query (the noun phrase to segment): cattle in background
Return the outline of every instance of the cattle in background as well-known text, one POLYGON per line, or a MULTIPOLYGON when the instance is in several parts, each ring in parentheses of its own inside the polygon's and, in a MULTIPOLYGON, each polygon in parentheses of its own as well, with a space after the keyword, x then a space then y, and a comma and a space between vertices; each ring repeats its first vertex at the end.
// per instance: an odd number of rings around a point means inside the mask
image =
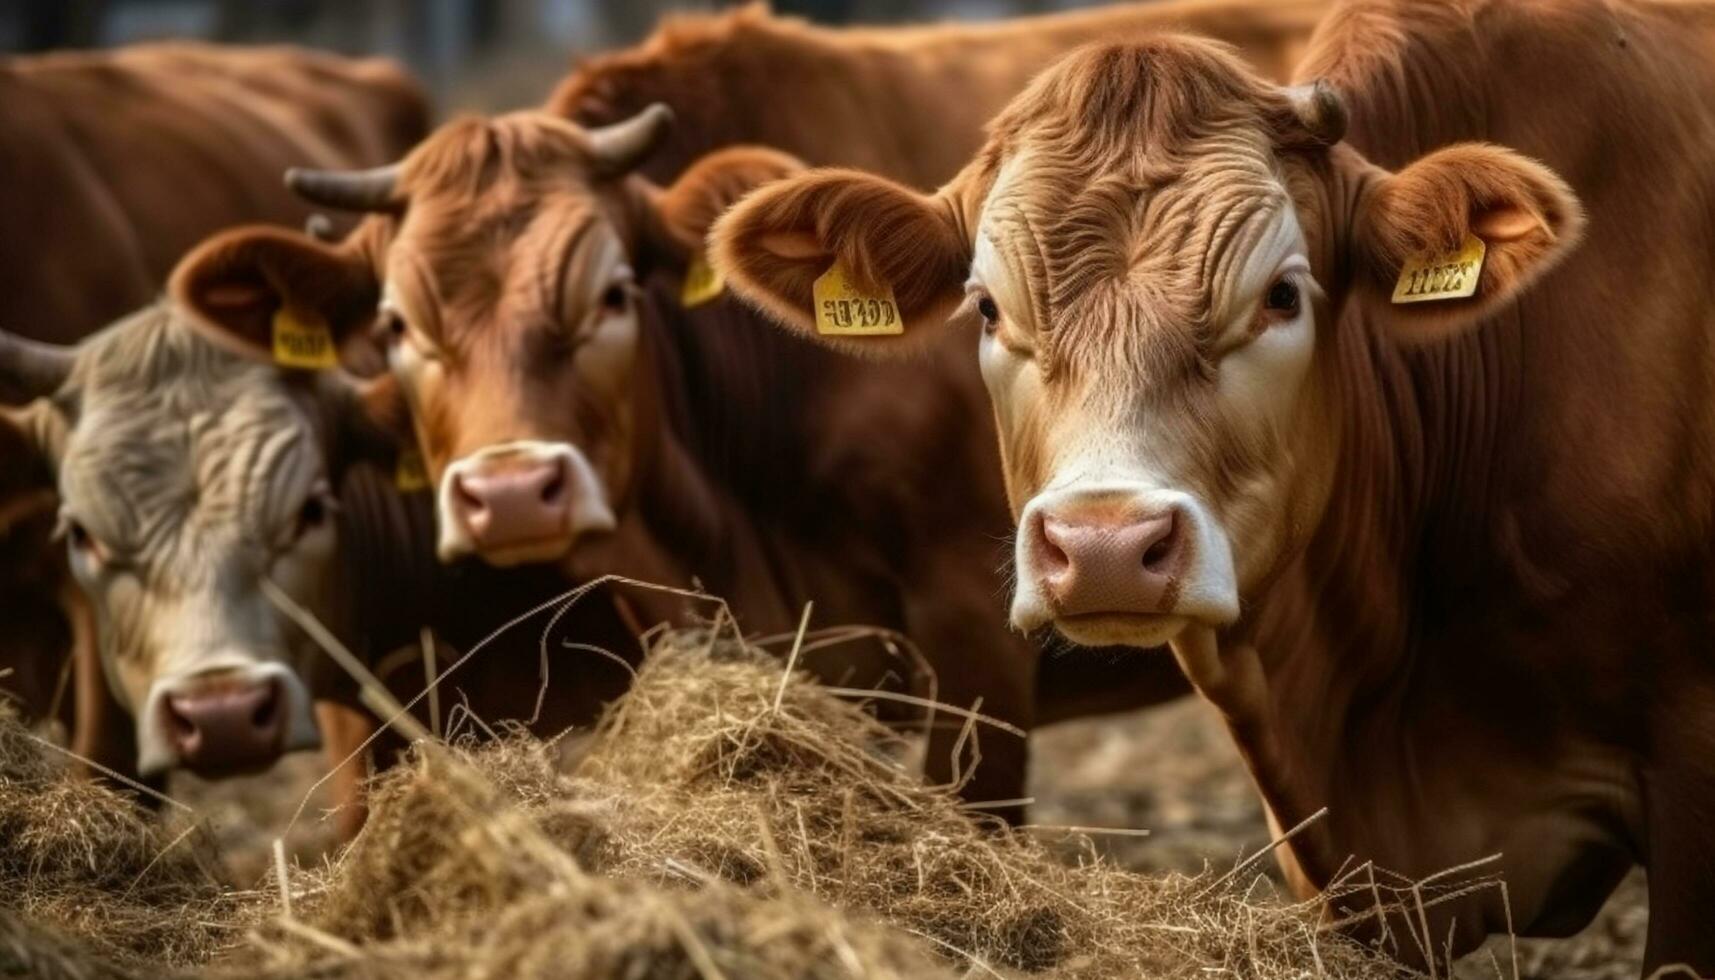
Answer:
MULTIPOLYGON (((369 255, 269 231, 235 233, 213 243, 177 282, 179 298, 231 341, 267 351, 277 309, 308 310, 342 337, 367 328, 379 294, 392 361, 439 493, 442 559, 476 555, 496 564, 555 561, 576 581, 610 572, 708 589, 729 599, 743 628, 764 634, 791 631, 811 598, 819 623, 868 623, 909 634, 939 667, 939 696, 1027 727, 1057 717, 1059 699, 1038 705, 1037 649, 1001 626, 991 573, 1008 520, 990 444, 963 437, 989 425, 979 377, 952 349, 911 384, 789 339, 729 304, 682 310, 679 283, 709 221, 742 190, 798 166, 777 152, 724 145, 751 136, 813 161, 869 161, 907 178, 940 179, 980 138, 979 123, 1056 53, 1096 38, 1207 19, 1228 27, 1254 12, 1259 51, 1269 59, 1306 37, 1313 5, 1191 4, 1133 5, 987 26, 828 31, 750 11, 677 21, 635 52, 601 59, 563 85, 550 106, 586 118, 627 110, 635 96, 665 98, 681 118, 677 141, 661 106, 593 129, 544 111, 446 124, 396 167, 360 174, 298 173, 293 183, 318 203, 380 211, 367 227, 389 239, 378 280, 369 255)), ((987 801, 1022 798, 1026 745, 990 731, 966 795, 987 801)), ((1185 689, 1170 664, 1122 689, 1104 686, 1110 703, 1161 700, 1185 689)), ((895 666, 879 642, 824 671, 875 684, 895 666)), ((931 733, 930 776, 948 781, 975 759, 953 760, 957 724, 931 733)), ((637 602, 651 622, 682 617, 680 602, 644 595, 637 602)), ((1042 684, 1058 699, 1076 685, 1042 684)))
POLYGON ((1048 15, 972 24, 829 28, 770 14, 760 2, 721 15, 670 15, 652 36, 630 48, 592 57, 561 82, 543 109, 590 128, 631 119, 658 102, 673 109, 677 121, 637 172, 656 182, 672 181, 701 156, 733 144, 773 146, 813 164, 851 166, 885 172, 903 180, 937 183, 957 172, 977 145, 984 125, 1032 76, 1081 43, 1170 29, 1219 38, 1235 45, 1258 70, 1271 78, 1288 79, 1329 0, 1169 0, 1112 5, 1048 15))
POLYGON ((1715 855, 1706 820, 1715 809, 1715 667, 1710 664, 1715 478, 1709 447, 1715 328, 1715 5, 1627 0, 1549 4, 1355 0, 1331 15, 1313 43, 1297 89, 1266 84, 1221 50, 1187 39, 1094 48, 1049 71, 995 121, 989 142, 960 175, 932 196, 851 171, 811 172, 757 192, 716 226, 714 256, 736 288, 801 333, 813 334, 811 281, 838 259, 870 290, 890 286, 909 329, 900 337, 840 342, 874 359, 955 336, 975 347, 994 403, 1018 536, 1012 622, 1093 643, 1169 643, 1194 685, 1222 710, 1279 827, 1329 809, 1281 849, 1299 887, 1326 886, 1351 857, 1418 877, 1495 855, 1508 890, 1474 889, 1427 908, 1419 960, 1447 940, 1454 954, 1498 930, 1562 936, 1583 927, 1634 861, 1649 867, 1648 970, 1677 961, 1715 972, 1715 855))
POLYGON ((393 63, 378 59, 356 60, 291 48, 236 48, 176 41, 111 50, 0 58, 0 101, 8 110, 0 125, 0 239, 10 243, 0 270, 0 327, 28 337, 67 344, 151 301, 180 256, 211 232, 243 220, 302 225, 311 211, 281 185, 279 175, 286 167, 367 165, 393 159, 428 131, 428 109, 418 86, 393 63))
MULTIPOLYGON (((160 44, 103 52, 0 59, 0 240, 7 243, 0 269, 0 328, 39 339, 70 342, 154 298, 176 259, 206 234, 236 222, 262 220, 301 224, 309 210, 282 187, 282 169, 312 163, 367 165, 394 158, 427 130, 427 106, 413 83, 386 62, 352 60, 285 49, 229 49, 193 44, 160 44)), ((56 521, 51 476, 24 463, 17 447, 0 440, 0 657, 0 688, 20 698, 27 713, 42 714, 57 706, 67 722, 75 714, 73 745, 80 754, 123 772, 133 765, 127 725, 115 722, 92 644, 88 612, 65 572, 62 545, 47 543, 56 521), (67 677, 67 643, 86 668, 67 677)))
MULTIPOLYGON (((431 497, 395 488, 393 441, 378 433, 364 404, 365 384, 339 371, 303 371, 241 359, 186 326, 183 312, 161 301, 68 349, 0 337, 0 387, 27 397, 0 414, 0 436, 28 447, 25 460, 53 474, 74 572, 95 613, 101 665, 134 724, 137 770, 147 777, 181 766, 209 775, 266 768, 283 753, 317 745, 319 719, 331 764, 341 764, 376 727, 355 686, 263 590, 268 580, 323 622, 375 669, 390 650, 416 646, 425 627, 455 650, 469 649, 491 630, 563 589, 560 577, 540 568, 499 572, 475 562, 451 569, 435 560, 431 497)), ((539 655, 553 660, 538 726, 547 733, 589 720, 630 678, 622 664, 557 648, 567 638, 633 657, 638 646, 617 610, 599 593, 570 610, 542 653, 540 622, 508 635, 450 678, 439 694, 447 709, 460 703, 486 723, 531 716, 540 684, 539 655)), ((389 684, 405 697, 422 690, 423 662, 414 653, 389 684)), ((354 804, 362 761, 341 771, 337 799, 354 804)), ((349 805, 340 816, 348 834, 362 821, 362 808, 349 805)))

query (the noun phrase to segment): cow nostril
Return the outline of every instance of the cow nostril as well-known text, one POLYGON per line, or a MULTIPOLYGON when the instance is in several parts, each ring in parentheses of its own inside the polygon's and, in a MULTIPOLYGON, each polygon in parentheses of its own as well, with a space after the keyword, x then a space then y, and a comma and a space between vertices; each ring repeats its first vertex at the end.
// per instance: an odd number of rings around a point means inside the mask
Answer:
POLYGON ((485 505, 482 499, 467 486, 462 476, 455 476, 453 483, 454 494, 458 502, 464 510, 471 512, 479 512, 485 509, 485 505))
POLYGON ((272 727, 277 715, 279 699, 277 689, 271 685, 263 701, 254 709, 251 719, 251 723, 254 728, 260 730, 265 730, 272 727))
POLYGON ((559 500, 565 488, 566 478, 564 470, 557 468, 554 477, 545 484, 539 497, 544 504, 552 504, 559 500))
POLYGON ((1147 570, 1157 571, 1158 567, 1170 561, 1176 549, 1178 536, 1176 523, 1170 519, 1163 533, 1147 546, 1142 557, 1142 566, 1147 570))
POLYGON ((1172 543, 1170 539, 1165 538, 1151 545, 1143 555, 1143 564, 1147 567, 1156 565, 1165 560, 1169 555, 1172 549, 1172 543))
POLYGON ((196 728, 194 723, 174 706, 171 698, 167 698, 165 706, 165 714, 172 735, 179 741, 187 740, 195 734, 196 728))
POLYGON ((1056 539, 1056 532, 1044 517, 1038 525, 1038 532, 1035 536, 1038 548, 1038 557, 1047 572, 1060 572, 1070 567, 1072 559, 1056 539))

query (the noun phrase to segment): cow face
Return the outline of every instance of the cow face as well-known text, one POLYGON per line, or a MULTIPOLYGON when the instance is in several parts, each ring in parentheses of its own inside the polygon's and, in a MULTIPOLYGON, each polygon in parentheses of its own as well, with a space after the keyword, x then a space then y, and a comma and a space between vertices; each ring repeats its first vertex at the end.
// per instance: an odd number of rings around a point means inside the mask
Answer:
MULTIPOLYGON (((300 191, 324 203, 389 211, 390 232, 380 285, 380 326, 438 495, 439 555, 446 562, 472 553, 497 566, 560 559, 583 537, 611 531, 631 491, 644 387, 637 382, 642 348, 639 276, 652 267, 683 268, 715 215, 746 188, 797 166, 773 151, 731 149, 664 190, 631 173, 663 136, 670 115, 659 105, 627 123, 588 131, 556 116, 534 112, 453 122, 433 135, 396 168, 362 175, 310 173, 293 178, 300 191)), ((314 306, 315 299, 287 297, 293 305, 314 306)))
POLYGON ((1340 101, 1326 86, 1281 90, 1254 77, 1223 49, 1186 38, 1082 51, 1048 72, 994 122, 989 146, 948 188, 927 197, 867 175, 816 171, 766 188, 733 209, 714 229, 714 261, 738 291, 798 330, 813 331, 811 282, 837 260, 870 288, 890 287, 908 329, 901 338, 843 339, 848 350, 881 355, 913 349, 946 323, 971 328, 1000 432, 1008 490, 1018 525, 1012 622, 1025 631, 1052 624, 1076 642, 1149 646, 1173 639, 1188 625, 1223 627, 1237 620, 1246 599, 1297 552, 1325 506, 1340 447, 1337 321, 1349 303, 1363 304, 1405 338, 1440 336, 1475 322, 1551 264, 1577 236, 1580 212, 1564 183, 1540 166, 1493 146, 1452 146, 1389 175, 1337 143, 1345 121, 1340 101), (1475 296, 1448 303, 1390 308, 1387 300, 1407 256, 1450 250, 1471 234, 1484 241, 1488 253, 1475 296))
MULTIPOLYGON (((250 238, 237 250, 219 237, 190 255, 175 273, 174 290, 182 300, 149 308, 71 348, 47 347, 0 335, 0 394, 15 407, 3 410, 8 429, 25 440, 51 473, 60 499, 60 526, 72 572, 95 608, 103 664, 115 696, 136 718, 140 772, 149 774, 180 766, 211 774, 265 767, 284 752, 316 744, 310 696, 298 668, 317 655, 308 638, 269 600, 262 587, 266 580, 323 619, 333 618, 337 596, 336 457, 357 442, 355 421, 371 418, 358 389, 339 375, 280 369, 229 353, 187 323, 191 318, 219 316, 236 328, 252 328, 277 295, 269 275, 296 282, 297 268, 271 263, 267 239, 250 238)), ((358 303, 366 322, 374 305, 358 303)))

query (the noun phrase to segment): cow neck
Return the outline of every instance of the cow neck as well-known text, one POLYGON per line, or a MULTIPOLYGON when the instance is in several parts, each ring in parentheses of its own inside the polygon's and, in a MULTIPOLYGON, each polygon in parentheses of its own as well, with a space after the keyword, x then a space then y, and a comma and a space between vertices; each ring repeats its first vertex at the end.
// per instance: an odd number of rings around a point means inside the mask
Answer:
POLYGON ((779 556, 781 528, 772 518, 786 474, 803 471, 793 466, 804 445, 793 419, 794 391, 803 383, 802 364, 785 350, 791 338, 724 300, 690 312, 680 308, 672 282, 651 281, 644 317, 635 396, 634 483, 622 518, 620 567, 637 577, 683 585, 694 581, 730 601, 748 629, 776 628, 800 602, 783 573, 779 556))
MULTIPOLYGON (((1507 346, 1517 341, 1516 321, 1487 324, 1481 332, 1431 349, 1406 350, 1380 336, 1380 327, 1352 310, 1339 320, 1324 378, 1335 393, 1330 409, 1339 433, 1336 471, 1326 509, 1301 553, 1248 611, 1245 623, 1225 639, 1231 661, 1253 656, 1265 680, 1263 701, 1228 717, 1277 824, 1289 828, 1328 805, 1329 816, 1304 830, 1291 844, 1292 855, 1313 884, 1326 886, 1351 854, 1405 872, 1433 871, 1482 855, 1417 850, 1435 834, 1378 823, 1378 816, 1438 812, 1417 796, 1446 781, 1437 775, 1458 764, 1458 745, 1446 728, 1418 722, 1418 707, 1460 687, 1450 676, 1473 667, 1424 635, 1424 569, 1435 569, 1436 587, 1451 592, 1504 588, 1498 579, 1484 583, 1483 543, 1473 537, 1492 525, 1491 474, 1467 461, 1495 461, 1510 390, 1507 346), (1471 580, 1451 581, 1465 571, 1471 580)), ((1438 806, 1480 811, 1478 800, 1441 800, 1438 806)), ((1479 656, 1501 661, 1510 651, 1492 643, 1479 656)))
MULTIPOLYGON (((1493 440, 1505 423, 1494 414, 1512 385, 1495 371, 1507 354, 1490 348, 1518 339, 1514 328, 1501 337, 1494 322, 1437 347, 1409 349, 1390 341, 1355 302, 1336 309, 1311 384, 1331 394, 1322 411, 1333 431, 1335 467, 1326 505, 1301 551, 1248 608, 1243 623, 1221 636, 1221 681, 1256 670, 1260 681, 1248 699, 1227 690, 1212 699, 1220 709, 1279 830, 1290 829, 1329 805, 1329 816, 1299 829, 1281 853, 1318 887, 1328 884, 1355 850, 1386 865, 1388 855, 1372 846, 1391 842, 1358 825, 1372 808, 1351 789, 1375 784, 1362 770, 1398 773, 1400 785, 1411 785, 1418 758, 1435 755, 1415 742, 1447 734, 1404 732, 1399 708, 1426 685, 1425 672, 1446 668, 1417 660, 1410 556, 1420 552, 1430 501, 1459 499, 1462 521, 1438 529, 1444 535, 1486 525, 1486 474, 1459 466, 1459 461, 1491 460, 1493 440), (1462 400, 1480 408, 1464 417, 1446 409, 1462 400), (1363 748, 1361 763, 1347 749, 1363 748)), ((1448 142, 1484 137, 1487 115, 1468 44, 1454 65, 1436 61, 1435 85, 1460 97, 1434 100, 1430 111, 1394 75, 1374 74, 1370 60, 1343 50, 1323 67, 1313 58, 1302 68, 1331 81, 1346 97, 1351 119, 1347 140, 1333 149, 1318 181, 1325 253, 1314 257, 1318 269, 1353 269, 1347 253, 1359 205, 1381 166, 1395 169, 1448 142)), ((1332 297, 1353 294, 1350 280, 1325 282, 1332 297)))

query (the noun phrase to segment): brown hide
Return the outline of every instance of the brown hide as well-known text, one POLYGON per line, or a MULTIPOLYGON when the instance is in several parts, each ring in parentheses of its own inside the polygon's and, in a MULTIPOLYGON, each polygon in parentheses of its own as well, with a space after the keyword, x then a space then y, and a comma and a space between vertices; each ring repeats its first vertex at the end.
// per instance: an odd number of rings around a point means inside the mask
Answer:
MULTIPOLYGON (((948 345, 907 385, 775 333, 754 315, 722 302, 686 313, 675 295, 685 255, 655 240, 663 227, 682 234, 677 191, 614 175, 588 131, 560 121, 615 122, 653 99, 667 103, 677 120, 641 173, 664 179, 734 141, 758 142, 815 161, 865 164, 923 183, 944 179, 980 139, 980 121, 1057 54, 1092 40, 1175 25, 1229 32, 1275 74, 1306 37, 1319 4, 1190 3, 1129 5, 994 25, 830 31, 752 11, 679 20, 633 51, 600 59, 573 74, 542 112, 447 124, 407 158, 392 185, 371 185, 369 241, 387 238, 386 289, 352 289, 382 295, 397 344, 442 352, 413 396, 429 471, 438 483, 454 460, 486 445, 535 435, 573 443, 624 483, 619 532, 561 563, 573 581, 609 572, 680 585, 699 584, 730 599, 743 629, 764 634, 793 630, 808 599, 819 604, 812 625, 869 624, 908 633, 938 667, 940 697, 1030 727, 1037 713, 1036 649, 1000 626, 993 569, 1004 552, 1005 506, 988 442, 989 412, 961 345, 948 345), (583 285, 585 262, 605 234, 622 242, 641 277, 637 355, 626 377, 601 391, 576 373, 581 340, 566 342, 587 316, 571 317, 558 294, 583 285)), ((307 249, 238 233, 204 251, 176 288, 226 339, 261 346, 272 310, 284 300, 323 312, 339 329, 351 304, 299 283, 327 284, 363 262, 348 249, 307 249), (258 288, 241 312, 209 302, 219 283, 284 288, 284 298, 258 288)), ((1022 797, 1023 742, 986 730, 972 798, 1022 797)), ((906 680, 881 643, 812 657, 823 676, 860 685, 906 680)), ((1041 687, 1058 700, 1043 716, 1113 701, 1059 680, 1041 687)), ((958 723, 938 729, 928 757, 937 779, 963 768, 949 758, 958 723)), ((684 603, 639 594, 645 622, 683 617, 684 603)), ((1184 689, 1173 676, 1151 676, 1133 702, 1170 696, 1184 689)))
POLYGON ((231 48, 174 42, 103 51, 0 59, 0 102, 8 107, 0 128, 0 239, 9 243, 6 262, 0 265, 0 328, 38 339, 69 343, 151 300, 177 260, 201 238, 226 225, 252 220, 301 226, 312 210, 289 194, 279 179, 289 166, 368 166, 394 158, 425 132, 429 115, 421 92, 396 66, 381 60, 359 61, 289 48, 231 48))
POLYGON ((633 48, 594 57, 561 83, 544 108, 590 127, 627 119, 658 101, 675 110, 676 125, 641 171, 656 181, 675 177, 700 156, 725 146, 750 143, 785 150, 813 165, 842 165, 874 170, 929 187, 951 177, 975 148, 984 124, 1030 77, 1079 44, 1156 31, 1187 31, 1228 41, 1265 76, 1285 81, 1328 3, 1324 0, 1169 0, 1126 4, 983 24, 950 23, 915 27, 828 28, 769 14, 761 3, 722 15, 683 15, 667 19, 653 36, 633 48))
MULTIPOLYGON (((285 191, 280 174, 292 165, 365 166, 395 158, 424 133, 428 112, 420 91, 400 70, 380 60, 358 61, 282 48, 243 49, 178 43, 0 60, 0 239, 9 243, 0 270, 0 329, 67 344, 151 299, 182 252, 216 228, 261 219, 300 226, 311 209, 285 191)), ((129 723, 111 699, 98 667, 67 678, 68 643, 93 667, 97 651, 58 543, 47 540, 55 519, 50 480, 0 439, 0 669, 11 667, 0 688, 19 695, 26 714, 39 715, 53 708, 73 727, 74 747, 82 754, 121 772, 135 765, 129 723)))
MULTIPOLYGON (((1044 616, 1070 635, 1169 636, 1199 692, 1221 707, 1280 828, 1311 820, 1280 850, 1295 885, 1323 886, 1368 863, 1418 879, 1457 868, 1424 894, 1450 893, 1391 923, 1396 953, 1433 966, 1499 930, 1561 935, 1583 927, 1634 861, 1650 870, 1649 962, 1714 970, 1715 851, 1702 829, 1715 807, 1715 673, 1709 657, 1715 470, 1708 449, 1715 240, 1715 8, 1706 3, 1352 0, 1322 25, 1291 90, 1264 83, 1206 44, 1174 38, 1085 50, 1045 76, 993 123, 991 140, 955 180, 930 197, 866 174, 825 170, 782 181, 748 198, 715 226, 716 267, 802 334, 812 334, 808 281, 835 256, 894 287, 916 339, 841 340, 878 358, 979 330, 1023 538, 1015 621, 1044 616), (1389 301, 1406 256, 1445 251, 1467 234, 1483 239, 1488 255, 1470 298, 1400 306, 1389 301), (1120 542, 1162 514, 1201 533, 1165 572, 1120 542), (1100 567, 1097 600, 1067 585, 1073 554, 1143 558, 1100 567), (1243 245, 1221 234, 1247 224, 1287 235, 1243 245), (1226 599, 1187 608, 1181 585, 1226 599), (1451 892, 1489 872, 1507 885, 1451 892), (1169 580, 1169 592, 1131 587, 1146 575, 1169 580)), ((1363 888, 1334 910, 1362 925, 1370 894, 1363 888)))

